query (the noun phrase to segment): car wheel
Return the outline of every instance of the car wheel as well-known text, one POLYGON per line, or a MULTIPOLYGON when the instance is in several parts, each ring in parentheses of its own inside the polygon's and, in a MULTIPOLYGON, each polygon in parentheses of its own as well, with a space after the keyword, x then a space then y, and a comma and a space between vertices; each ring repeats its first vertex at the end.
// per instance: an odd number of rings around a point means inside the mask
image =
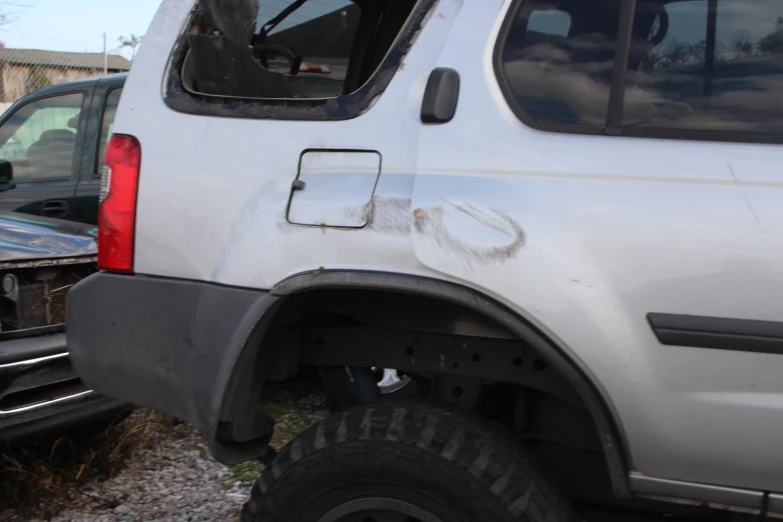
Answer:
POLYGON ((428 405, 399 403, 375 403, 339 412, 307 430, 285 447, 256 483, 242 514, 243 522, 495 522, 521 521, 555 522, 575 520, 568 502, 533 467, 520 446, 502 431, 466 414, 428 405))

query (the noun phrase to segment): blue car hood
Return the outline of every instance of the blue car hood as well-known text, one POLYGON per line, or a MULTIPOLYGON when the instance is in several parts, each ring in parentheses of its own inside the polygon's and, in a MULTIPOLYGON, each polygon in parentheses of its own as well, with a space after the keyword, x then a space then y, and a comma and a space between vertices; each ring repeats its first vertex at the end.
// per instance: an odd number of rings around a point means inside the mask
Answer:
POLYGON ((60 220, 9 212, 0 212, 0 262, 59 258, 66 257, 97 256, 97 226, 87 225, 60 220))

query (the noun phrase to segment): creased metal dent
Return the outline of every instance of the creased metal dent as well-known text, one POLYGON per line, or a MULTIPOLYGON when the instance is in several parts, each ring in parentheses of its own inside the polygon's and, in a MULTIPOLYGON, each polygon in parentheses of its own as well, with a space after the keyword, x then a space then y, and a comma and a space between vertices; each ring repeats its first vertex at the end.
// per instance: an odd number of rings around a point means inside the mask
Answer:
POLYGON ((498 262, 503 263, 508 260, 514 258, 524 245, 525 237, 523 229, 514 219, 498 210, 481 208, 469 203, 455 203, 444 201, 448 206, 489 228, 508 236, 510 240, 507 244, 492 246, 482 246, 472 245, 457 234, 449 231, 445 224, 443 207, 428 207, 414 210, 413 215, 414 226, 417 233, 433 240, 441 247, 454 252, 469 260, 473 260, 485 263, 498 262))

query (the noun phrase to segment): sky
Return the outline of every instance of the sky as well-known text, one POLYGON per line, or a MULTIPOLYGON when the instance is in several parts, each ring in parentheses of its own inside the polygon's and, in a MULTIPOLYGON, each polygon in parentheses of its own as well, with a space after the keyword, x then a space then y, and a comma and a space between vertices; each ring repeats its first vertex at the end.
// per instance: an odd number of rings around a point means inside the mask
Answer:
MULTIPOLYGON (((103 52, 103 32, 107 33, 108 51, 119 51, 118 37, 132 33, 139 36, 145 33, 159 5, 162 0, 0 0, 0 13, 8 13, 14 21, 0 28, 0 39, 7 47, 79 52, 103 52)), ((351 4, 346 0, 310 0, 307 4, 294 13, 278 27, 278 31, 351 4)), ((277 14, 293 0, 262 0, 258 18, 265 21, 277 14)), ((121 52, 130 58, 130 51, 126 49, 121 52)))
MULTIPOLYGON (((7 47, 40 49, 77 52, 103 52, 103 33, 107 33, 107 44, 109 51, 116 51, 119 46, 118 38, 122 35, 134 34, 139 36, 145 33, 159 5, 161 0, 0 0, 0 13, 9 13, 14 21, 0 28, 0 39, 7 47)), ((126 49, 122 54, 130 57, 130 52, 126 49)))

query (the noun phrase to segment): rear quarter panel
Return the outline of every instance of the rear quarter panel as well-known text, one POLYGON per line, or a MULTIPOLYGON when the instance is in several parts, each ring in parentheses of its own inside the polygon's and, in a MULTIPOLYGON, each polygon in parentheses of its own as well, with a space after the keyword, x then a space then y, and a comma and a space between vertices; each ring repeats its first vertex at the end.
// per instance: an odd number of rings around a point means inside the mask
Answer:
POLYGON ((351 268, 426 274, 432 273, 416 260, 410 238, 410 199, 412 194, 420 124, 419 115, 423 89, 461 4, 453 2, 438 3, 416 38, 416 43, 382 95, 359 117, 343 121, 323 122, 193 116, 168 109, 161 96, 168 58, 190 10, 191 1, 167 0, 159 9, 125 87, 114 132, 132 134, 141 141, 142 157, 138 206, 135 264, 138 273, 216 282, 235 286, 268 289, 291 275, 320 268, 351 268), (302 152, 309 149, 378 150, 382 156, 382 171, 375 188, 373 222, 360 230, 293 225, 285 218, 292 184, 296 178, 302 152))

